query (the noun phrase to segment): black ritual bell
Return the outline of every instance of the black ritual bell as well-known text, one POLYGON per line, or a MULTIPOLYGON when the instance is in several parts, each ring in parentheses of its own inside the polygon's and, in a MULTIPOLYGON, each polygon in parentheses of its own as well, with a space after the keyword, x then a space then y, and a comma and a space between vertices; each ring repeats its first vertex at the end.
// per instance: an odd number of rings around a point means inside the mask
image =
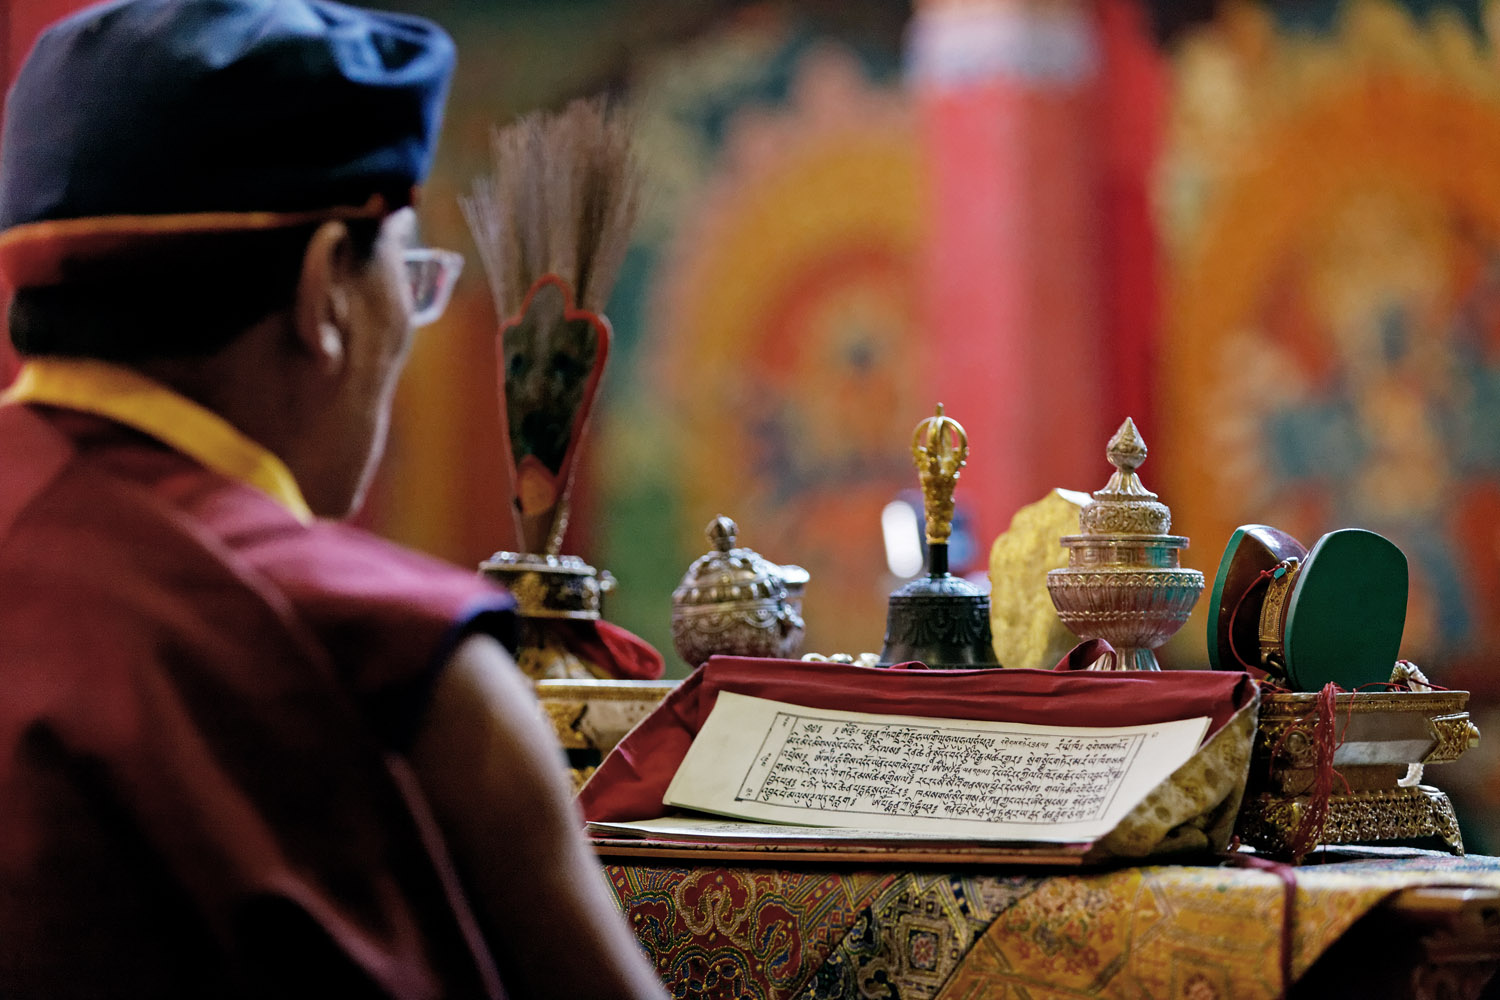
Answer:
POLYGON ((943 414, 943 404, 938 403, 935 415, 918 423, 911 448, 924 496, 925 529, 928 553, 928 573, 905 584, 890 595, 885 636, 879 664, 885 666, 914 661, 933 669, 976 668, 997 665, 991 637, 989 596, 977 586, 949 572, 948 545, 953 519, 953 491, 968 453, 967 437, 961 425, 943 414))

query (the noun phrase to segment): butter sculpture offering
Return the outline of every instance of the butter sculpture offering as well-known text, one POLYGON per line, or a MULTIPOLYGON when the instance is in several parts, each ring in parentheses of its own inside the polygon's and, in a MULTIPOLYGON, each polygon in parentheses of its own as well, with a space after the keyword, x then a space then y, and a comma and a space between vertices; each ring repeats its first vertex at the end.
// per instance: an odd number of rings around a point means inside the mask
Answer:
POLYGON ((990 619, 993 644, 998 661, 1010 668, 1052 669, 1079 640, 1060 620, 1048 592, 1047 571, 1064 568, 1069 558, 1057 539, 1075 530, 1081 509, 1091 500, 1087 493, 1058 488, 1016 512, 1007 531, 997 537, 991 549, 989 571, 991 584, 990 619))

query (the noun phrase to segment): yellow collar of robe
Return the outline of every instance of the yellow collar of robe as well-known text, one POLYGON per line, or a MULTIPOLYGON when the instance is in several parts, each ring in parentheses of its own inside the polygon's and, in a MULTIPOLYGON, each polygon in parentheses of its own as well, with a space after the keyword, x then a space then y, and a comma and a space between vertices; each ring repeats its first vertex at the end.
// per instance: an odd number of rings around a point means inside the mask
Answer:
POLYGON ((214 471, 266 493, 306 524, 315 518, 290 470, 280 459, 213 412, 126 367, 89 359, 37 358, 25 363, 12 386, 0 396, 0 403, 32 403, 56 406, 99 415, 146 433, 214 471))

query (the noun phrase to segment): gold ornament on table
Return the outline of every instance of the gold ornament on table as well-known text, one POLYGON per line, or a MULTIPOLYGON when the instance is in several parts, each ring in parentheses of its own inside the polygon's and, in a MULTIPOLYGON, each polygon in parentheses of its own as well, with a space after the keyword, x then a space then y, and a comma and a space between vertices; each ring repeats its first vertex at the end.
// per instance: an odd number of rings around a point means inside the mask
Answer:
POLYGON ((565 755, 575 793, 630 729, 653 710, 676 686, 676 681, 582 679, 578 680, 543 680, 536 682, 537 701, 565 755))
POLYGON ((966 434, 960 424, 944 415, 943 405, 939 402, 934 416, 921 421, 915 430, 911 449, 924 498, 926 539, 929 544, 947 544, 951 536, 954 507, 953 495, 961 470, 965 466, 969 449, 966 434))
POLYGON ((1112 669, 1160 670, 1154 651, 1184 625, 1205 585, 1201 572, 1180 567, 1180 552, 1189 545, 1187 537, 1168 534, 1171 510, 1143 485, 1136 471, 1147 456, 1146 445, 1128 416, 1108 444, 1107 457, 1115 469, 1107 483, 1078 514, 1081 534, 1063 537, 1060 542, 1068 551, 1068 566, 1048 572, 1047 589, 1062 622, 1081 639, 1102 638, 1117 650, 1112 669))
POLYGON ((1468 691, 1433 689, 1418 669, 1404 661, 1397 664, 1391 676, 1392 690, 1339 693, 1263 693, 1252 755, 1249 786, 1237 820, 1236 832, 1244 843, 1270 855, 1297 860, 1315 846, 1437 839, 1455 854, 1465 853, 1461 833, 1450 801, 1442 791, 1423 782, 1425 765, 1453 762, 1478 744, 1480 733, 1467 714, 1468 691))
POLYGON ((1091 500, 1089 494, 1055 487, 1040 499, 1017 510, 1006 530, 997 537, 991 546, 989 568, 992 636, 997 658, 1009 668, 1051 669, 1077 644, 1078 638, 1061 622, 1047 591, 1047 572, 1067 566, 1067 552, 1057 543, 1060 537, 1075 531, 1081 509, 1091 500))
POLYGON ((573 101, 561 114, 532 114, 491 134, 494 174, 477 180, 461 206, 478 248, 501 323, 499 339, 501 418, 508 444, 515 535, 521 551, 498 551, 480 569, 508 587, 516 597, 523 623, 518 662, 536 678, 584 678, 608 675, 608 670, 579 656, 562 621, 599 621, 602 595, 614 587, 613 577, 562 551, 573 473, 610 346, 611 328, 602 312, 625 256, 638 206, 639 179, 627 122, 602 100, 573 101))
POLYGON ((774 564, 750 549, 737 546, 738 525, 721 514, 704 529, 712 549, 693 562, 672 595, 672 631, 676 652, 692 668, 714 655, 733 655, 751 657, 795 658, 800 651, 804 632, 802 601, 809 574, 800 566, 774 564))
POLYGON ((883 665, 917 661, 930 668, 968 668, 997 665, 990 632, 989 596, 972 583, 949 572, 948 545, 952 527, 955 488, 969 451, 968 438, 961 424, 944 414, 943 404, 937 403, 935 415, 920 422, 915 429, 911 450, 924 496, 925 530, 928 552, 928 574, 912 580, 890 595, 884 645, 878 660, 883 665))

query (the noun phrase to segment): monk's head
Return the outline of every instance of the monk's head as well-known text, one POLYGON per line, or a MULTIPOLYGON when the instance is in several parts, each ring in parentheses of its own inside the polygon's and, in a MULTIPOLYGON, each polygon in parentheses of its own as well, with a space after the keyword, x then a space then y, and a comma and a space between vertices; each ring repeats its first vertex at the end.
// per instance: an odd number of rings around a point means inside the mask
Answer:
POLYGON ((452 41, 428 21, 309 0, 126 0, 90 8, 45 31, 25 62, 9 97, 0 153, 0 274, 15 291, 10 312, 11 339, 23 356, 69 356, 129 365, 215 410, 288 463, 315 512, 337 517, 357 505, 382 447, 395 383, 416 325, 439 312, 457 265, 451 256, 421 252, 412 201, 429 168, 453 61, 452 41))

